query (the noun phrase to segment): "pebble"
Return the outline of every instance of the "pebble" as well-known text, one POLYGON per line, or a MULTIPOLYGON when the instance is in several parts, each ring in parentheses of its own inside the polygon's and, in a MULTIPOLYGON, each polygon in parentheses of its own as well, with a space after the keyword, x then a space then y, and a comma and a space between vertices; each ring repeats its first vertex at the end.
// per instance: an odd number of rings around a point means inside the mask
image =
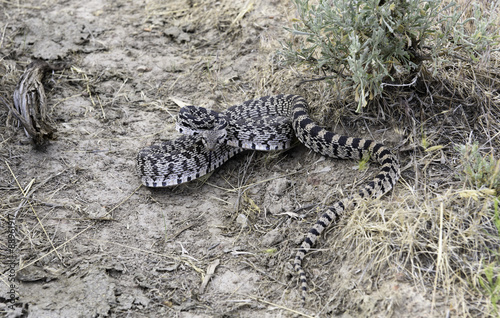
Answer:
POLYGON ((243 214, 239 214, 236 220, 236 222, 242 226, 244 228, 248 227, 248 218, 247 216, 243 214))

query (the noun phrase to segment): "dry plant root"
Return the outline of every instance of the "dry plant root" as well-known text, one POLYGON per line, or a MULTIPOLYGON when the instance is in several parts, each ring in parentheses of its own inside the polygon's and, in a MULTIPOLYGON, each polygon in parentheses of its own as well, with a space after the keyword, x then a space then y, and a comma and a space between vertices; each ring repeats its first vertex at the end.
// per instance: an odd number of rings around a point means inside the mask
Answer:
POLYGON ((25 71, 22 75, 13 94, 14 107, 8 103, 6 103, 10 110, 23 126, 25 131, 26 135, 32 139, 35 145, 41 145, 54 138, 55 127, 53 128, 47 115, 47 103, 45 91, 43 84, 43 79, 46 72, 53 70, 58 69, 43 61, 35 61, 30 63, 25 71))

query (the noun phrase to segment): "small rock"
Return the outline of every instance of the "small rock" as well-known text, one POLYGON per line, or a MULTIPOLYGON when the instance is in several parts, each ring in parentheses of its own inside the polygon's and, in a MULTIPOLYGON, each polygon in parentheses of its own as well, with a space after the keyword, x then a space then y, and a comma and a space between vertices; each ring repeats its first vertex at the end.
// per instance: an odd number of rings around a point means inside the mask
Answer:
POLYGON ((242 226, 244 228, 248 227, 248 220, 247 216, 243 214, 239 214, 236 220, 236 222, 242 226))
POLYGON ((285 192, 288 187, 289 187, 290 183, 286 178, 280 178, 272 181, 267 188, 268 192, 274 195, 278 196, 282 196, 285 192))
POLYGON ((57 271, 54 270, 50 271, 40 267, 34 266, 28 266, 18 271, 16 275, 17 280, 24 282, 32 282, 43 281, 48 282, 58 278, 57 271))
POLYGON ((164 29, 164 34, 173 38, 177 38, 180 34, 182 32, 179 28, 175 27, 171 27, 165 30, 164 29))
POLYGON ((86 207, 85 212, 90 219, 102 219, 106 217, 110 218, 109 217, 108 214, 106 210, 103 206, 96 202, 92 203, 91 203, 86 207))
POLYGON ((224 68, 221 72, 221 76, 223 80, 224 83, 229 83, 231 82, 239 79, 239 76, 237 72, 230 66, 226 68, 224 68))
POLYGON ((126 294, 124 294, 117 297, 117 301, 119 305, 118 307, 122 310, 128 310, 132 308, 133 300, 134 302, 134 298, 132 295, 126 294))
POLYGON ((272 246, 282 241, 283 241, 283 235, 276 229, 274 229, 263 236, 261 241, 262 245, 267 247, 272 246))
POLYGON ((171 272, 177 270, 179 266, 179 263, 173 263, 171 264, 160 268, 156 268, 156 271, 159 272, 171 272))
POLYGON ((151 68, 147 67, 148 66, 140 65, 142 66, 138 66, 136 70, 137 72, 142 73, 143 73, 151 71, 151 68))
POLYGON ((137 294, 135 300, 134 299, 134 304, 142 305, 143 307, 147 307, 149 305, 150 301, 150 299, 144 295, 140 294, 137 294))
POLYGON ((190 38, 188 34, 183 32, 177 37, 177 41, 178 43, 182 43, 189 42, 190 40, 190 38))
POLYGON ((268 207, 268 209, 269 213, 275 215, 282 212, 283 210, 283 205, 279 202, 271 202, 268 207))
POLYGON ((191 40, 190 39, 189 35, 181 30, 180 28, 174 26, 164 30, 164 34, 176 40, 176 42, 181 43, 189 42, 191 40))

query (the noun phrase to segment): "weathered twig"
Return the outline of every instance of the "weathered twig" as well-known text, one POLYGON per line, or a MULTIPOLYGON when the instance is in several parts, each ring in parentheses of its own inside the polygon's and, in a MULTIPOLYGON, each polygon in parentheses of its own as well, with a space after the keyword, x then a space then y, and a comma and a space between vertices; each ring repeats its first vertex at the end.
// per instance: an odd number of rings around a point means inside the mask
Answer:
POLYGON ((43 79, 46 72, 52 70, 57 69, 42 61, 36 61, 31 63, 21 77, 15 90, 13 95, 14 107, 9 103, 5 102, 11 111, 23 126, 27 136, 32 138, 33 142, 37 145, 43 144, 49 139, 53 139, 56 129, 51 126, 47 114, 47 104, 45 92, 43 84, 43 79))

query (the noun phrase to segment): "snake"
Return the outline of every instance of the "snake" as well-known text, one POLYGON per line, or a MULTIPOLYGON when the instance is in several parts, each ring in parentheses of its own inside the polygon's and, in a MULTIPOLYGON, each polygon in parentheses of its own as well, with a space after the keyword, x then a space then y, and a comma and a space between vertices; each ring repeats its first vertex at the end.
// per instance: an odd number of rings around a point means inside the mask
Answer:
POLYGON ((308 148, 322 155, 337 159, 370 160, 379 163, 381 168, 374 178, 365 184, 355 193, 337 201, 332 205, 324 208, 323 212, 305 236, 293 259, 293 267, 298 276, 303 304, 305 303, 307 292, 307 276, 302 264, 306 255, 316 244, 324 230, 338 221, 348 208, 356 206, 361 199, 378 198, 393 189, 400 175, 400 166, 398 158, 384 145, 372 140, 341 135, 321 127, 310 117, 308 103, 302 96, 287 94, 271 95, 243 102, 219 113, 202 107, 192 106, 183 107, 178 114, 177 130, 185 134, 176 139, 149 146, 139 151, 137 158, 137 168, 143 184, 148 187, 164 187, 176 185, 196 179, 214 170, 235 155, 247 149, 271 151, 289 148, 294 136, 308 148))

